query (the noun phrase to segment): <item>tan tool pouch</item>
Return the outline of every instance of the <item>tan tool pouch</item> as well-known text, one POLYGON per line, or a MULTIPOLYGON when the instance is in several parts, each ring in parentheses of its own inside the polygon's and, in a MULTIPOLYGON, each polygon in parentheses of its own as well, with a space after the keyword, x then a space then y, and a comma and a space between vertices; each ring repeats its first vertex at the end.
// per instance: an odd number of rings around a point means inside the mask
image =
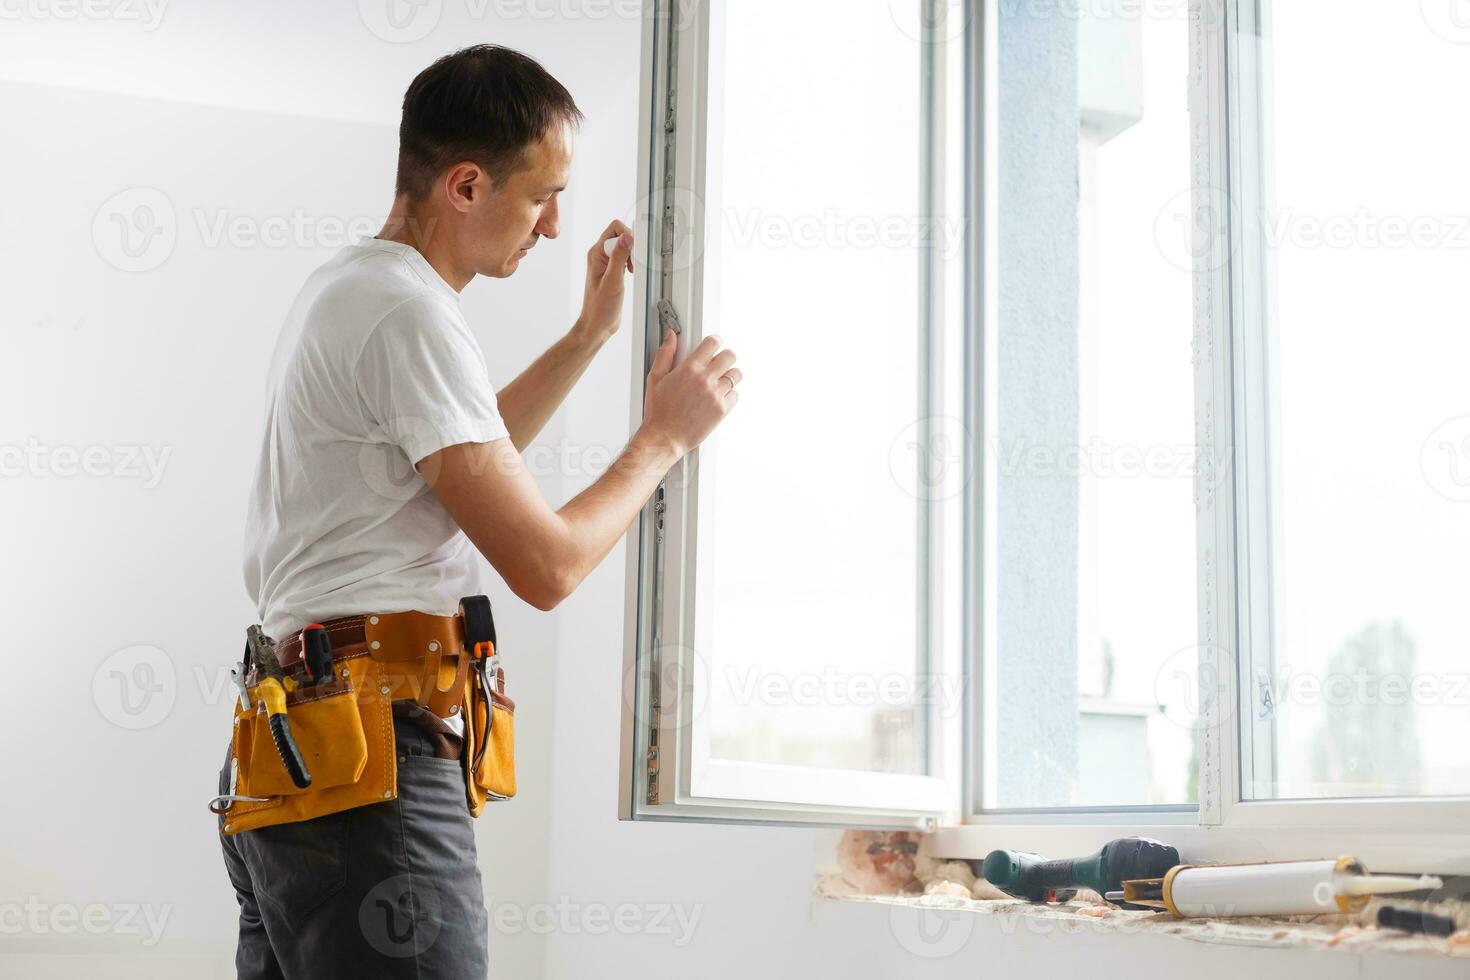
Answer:
POLYGON ((320 687, 303 687, 287 693, 287 709, 292 732, 313 781, 306 789, 295 786, 286 771, 272 739, 267 718, 252 688, 252 709, 235 705, 231 757, 231 798, 215 809, 222 815, 221 831, 226 834, 307 819, 395 797, 396 767, 391 699, 381 694, 383 666, 370 656, 354 656, 335 662, 336 679, 320 687))
POLYGON ((514 702, 505 695, 505 676, 503 668, 494 669, 494 686, 485 691, 479 671, 472 671, 466 682, 466 703, 470 705, 465 754, 468 800, 471 813, 478 818, 487 802, 511 799, 516 793, 514 749, 514 702))

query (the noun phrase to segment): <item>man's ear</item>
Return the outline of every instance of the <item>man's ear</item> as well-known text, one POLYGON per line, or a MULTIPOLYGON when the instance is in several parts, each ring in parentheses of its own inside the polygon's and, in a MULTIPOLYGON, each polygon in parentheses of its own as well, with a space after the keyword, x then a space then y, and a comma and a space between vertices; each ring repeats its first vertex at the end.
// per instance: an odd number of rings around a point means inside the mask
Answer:
POLYGON ((451 167, 445 174, 445 185, 448 201, 453 208, 464 213, 490 191, 489 179, 482 167, 472 162, 462 162, 451 167))

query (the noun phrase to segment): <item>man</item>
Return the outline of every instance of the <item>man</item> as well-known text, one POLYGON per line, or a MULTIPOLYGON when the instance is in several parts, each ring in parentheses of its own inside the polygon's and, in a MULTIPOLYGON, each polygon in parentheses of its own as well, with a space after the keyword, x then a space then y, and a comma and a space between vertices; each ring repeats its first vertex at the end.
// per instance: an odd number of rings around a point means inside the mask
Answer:
MULTIPOLYGON (((569 93, 535 61, 505 48, 481 44, 442 58, 414 79, 404 98, 395 202, 379 236, 348 247, 311 276, 289 313, 270 366, 266 427, 247 521, 245 576, 268 635, 284 638, 312 622, 405 611, 451 616, 460 598, 482 592, 470 548, 485 556, 515 594, 542 611, 554 609, 613 548, 670 467, 702 441, 737 402, 735 354, 708 337, 675 367, 677 338, 665 335, 649 373, 642 425, 604 475, 558 511, 547 505, 519 457, 619 325, 633 241, 628 227, 614 220, 589 250, 582 313, 566 334, 500 393, 493 392, 481 352, 457 305, 458 293, 477 275, 508 278, 539 242, 559 235, 559 195, 569 180, 572 130, 582 116, 569 93)), ((444 717, 395 699, 396 799, 223 836, 226 864, 241 907, 237 969, 241 977, 484 977, 487 967, 487 922, 460 757, 466 733, 458 703, 444 717)))

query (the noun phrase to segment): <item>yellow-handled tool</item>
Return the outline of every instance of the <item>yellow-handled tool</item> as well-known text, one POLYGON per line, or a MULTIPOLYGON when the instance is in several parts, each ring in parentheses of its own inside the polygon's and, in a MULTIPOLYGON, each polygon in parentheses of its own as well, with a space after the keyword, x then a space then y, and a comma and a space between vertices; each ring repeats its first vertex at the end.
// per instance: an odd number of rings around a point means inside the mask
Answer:
POLYGON ((273 741, 288 775, 298 788, 308 788, 311 783, 311 776, 292 734, 286 705, 287 681, 275 651, 275 642, 264 633, 260 625, 252 625, 247 631, 246 661, 253 657, 259 679, 256 685, 256 691, 265 708, 273 741))

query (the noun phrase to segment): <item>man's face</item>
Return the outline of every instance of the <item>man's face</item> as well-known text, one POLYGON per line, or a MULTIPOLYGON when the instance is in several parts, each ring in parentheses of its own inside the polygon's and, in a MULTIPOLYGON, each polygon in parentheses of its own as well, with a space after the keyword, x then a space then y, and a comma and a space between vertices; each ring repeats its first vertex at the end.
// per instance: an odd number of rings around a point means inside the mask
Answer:
POLYGON ((498 186, 490 185, 490 191, 480 207, 474 209, 467 230, 475 257, 475 273, 501 279, 510 276, 541 237, 556 239, 559 231, 559 193, 566 186, 571 162, 571 142, 569 128, 558 126, 527 148, 523 166, 498 186))

